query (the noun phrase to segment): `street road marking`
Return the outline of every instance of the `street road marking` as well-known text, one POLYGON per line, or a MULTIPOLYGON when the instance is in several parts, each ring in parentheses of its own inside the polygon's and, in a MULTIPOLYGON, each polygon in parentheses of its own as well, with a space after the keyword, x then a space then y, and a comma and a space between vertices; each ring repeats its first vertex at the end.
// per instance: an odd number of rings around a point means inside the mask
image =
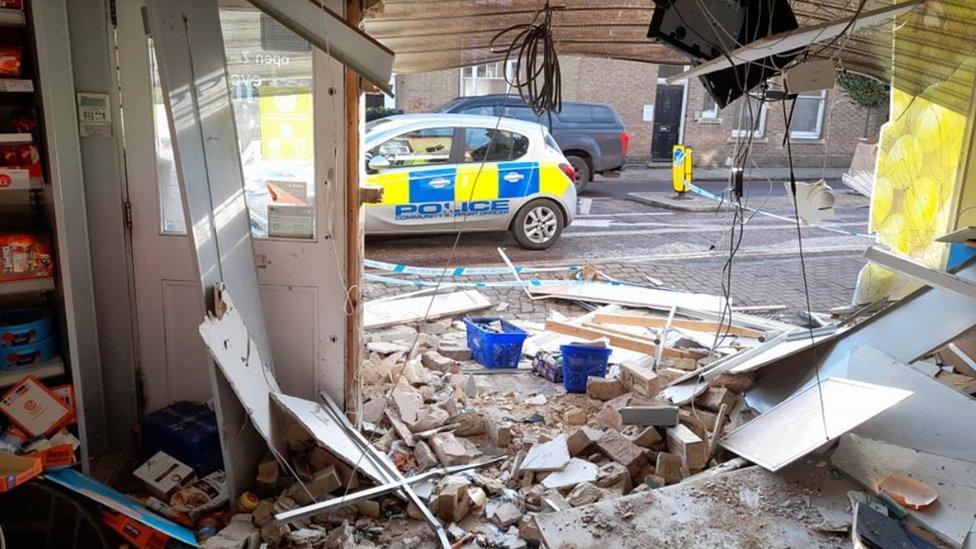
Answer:
MULTIPOLYGON (((622 236, 666 234, 679 231, 692 234, 701 233, 707 233, 724 232, 728 230, 728 226, 714 225, 680 225, 648 223, 636 223, 632 224, 622 224, 628 226, 651 226, 668 227, 659 229, 636 230, 600 231, 573 231, 572 225, 562 234, 563 238, 622 236)), ((795 225, 772 225, 750 224, 746 232, 778 230, 795 230, 795 225)), ((830 228, 836 228, 841 226, 864 227, 864 222, 832 224, 830 228)), ((822 230, 828 227, 809 227, 803 227, 808 230, 822 230)))

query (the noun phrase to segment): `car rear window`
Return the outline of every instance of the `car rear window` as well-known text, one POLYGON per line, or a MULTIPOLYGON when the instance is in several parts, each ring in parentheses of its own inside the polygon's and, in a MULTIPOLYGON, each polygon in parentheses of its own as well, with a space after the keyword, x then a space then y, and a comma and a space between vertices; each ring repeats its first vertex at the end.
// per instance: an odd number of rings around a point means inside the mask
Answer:
POLYGON ((480 106, 476 106, 464 108, 461 112, 462 114, 475 115, 496 116, 495 107, 491 105, 482 105, 480 106))
POLYGON ((591 105, 575 103, 565 103, 558 117, 561 123, 582 124, 594 123, 603 124, 612 124, 617 122, 617 118, 611 107, 599 105, 591 105))
POLYGON ((514 160, 522 157, 528 152, 529 140, 526 136, 517 133, 504 130, 496 130, 492 128, 465 128, 465 139, 464 162, 494 162, 514 160))

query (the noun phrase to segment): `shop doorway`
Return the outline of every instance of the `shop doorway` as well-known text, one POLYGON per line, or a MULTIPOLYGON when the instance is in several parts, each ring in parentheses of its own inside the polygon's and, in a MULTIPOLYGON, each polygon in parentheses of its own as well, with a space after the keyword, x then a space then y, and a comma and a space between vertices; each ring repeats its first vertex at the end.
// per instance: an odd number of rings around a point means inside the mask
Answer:
MULTIPOLYGON (((344 141, 343 67, 246 3, 221 1, 219 10, 244 179, 244 185, 265 320, 279 384, 287 394, 313 399, 323 389, 339 402, 343 401, 346 292, 342 280, 345 272, 343 158, 336 147, 344 141)), ((154 410, 180 400, 204 401, 210 398, 209 357, 196 330, 204 315, 187 232, 176 166, 152 45, 142 22, 143 0, 117 0, 117 36, 124 122, 129 222, 132 235, 141 376, 145 411, 154 410)))

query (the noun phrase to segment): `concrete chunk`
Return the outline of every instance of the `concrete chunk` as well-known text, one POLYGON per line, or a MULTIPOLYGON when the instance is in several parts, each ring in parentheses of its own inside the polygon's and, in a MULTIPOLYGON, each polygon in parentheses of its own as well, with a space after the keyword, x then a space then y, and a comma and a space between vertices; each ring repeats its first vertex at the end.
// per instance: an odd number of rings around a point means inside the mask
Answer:
POLYGON ((678 414, 679 408, 675 406, 659 405, 653 405, 651 406, 628 406, 620 409, 621 418, 624 425, 643 425, 669 427, 674 426, 678 424, 678 414))
POLYGON ((492 443, 499 448, 506 448, 511 444, 512 438, 512 424, 510 422, 487 416, 485 423, 486 430, 492 443))

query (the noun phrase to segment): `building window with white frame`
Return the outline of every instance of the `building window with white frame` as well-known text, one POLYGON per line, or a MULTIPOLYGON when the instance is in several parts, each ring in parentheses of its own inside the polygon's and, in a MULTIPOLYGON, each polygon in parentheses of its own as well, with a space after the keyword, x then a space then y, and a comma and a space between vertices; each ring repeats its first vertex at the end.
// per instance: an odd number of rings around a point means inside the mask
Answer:
POLYGON ((733 137, 747 137, 751 134, 753 138, 761 138, 765 136, 765 131, 767 112, 767 106, 764 102, 750 96, 747 96, 736 101, 734 108, 735 112, 734 125, 731 133, 733 137))
POLYGON ((501 94, 508 93, 510 89, 508 82, 514 70, 514 60, 507 64, 503 61, 462 68, 460 79, 460 96, 478 96, 492 94, 501 94))
POLYGON ((710 94, 706 92, 703 98, 702 108, 699 115, 699 120, 714 120, 718 118, 719 109, 717 104, 710 94))
POLYGON ((798 95, 794 107, 790 127, 790 139, 821 139, 822 126, 826 100, 826 90, 815 92, 803 93, 798 95))

